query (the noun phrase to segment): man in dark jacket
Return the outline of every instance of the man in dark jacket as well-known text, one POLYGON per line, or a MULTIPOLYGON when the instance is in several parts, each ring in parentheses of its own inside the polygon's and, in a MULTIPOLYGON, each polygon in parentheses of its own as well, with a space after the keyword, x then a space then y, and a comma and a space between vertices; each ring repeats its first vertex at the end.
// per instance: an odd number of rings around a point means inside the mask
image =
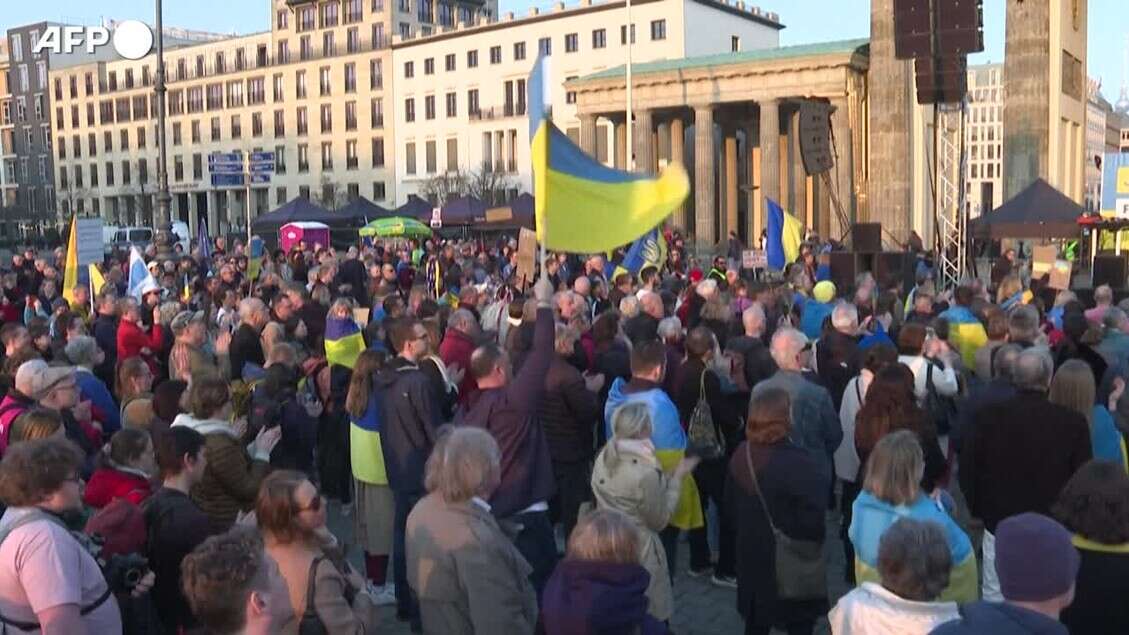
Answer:
POLYGON ((148 535, 147 553, 148 565, 156 575, 152 593, 155 610, 160 617, 166 633, 189 631, 197 626, 197 622, 183 594, 180 583, 180 571, 182 559, 208 536, 210 524, 207 516, 189 497, 190 489, 202 479, 205 468, 204 447, 205 439, 200 433, 186 426, 172 427, 157 440, 155 452, 164 485, 145 501, 144 513, 148 535))
POLYGON ((1070 532, 1051 518, 1035 513, 1023 513, 999 522, 997 535, 998 549, 995 564, 1002 589, 1003 602, 981 601, 960 607, 961 618, 942 625, 932 631, 932 635, 1067 635, 1068 630, 1059 620, 1060 612, 1070 605, 1074 598, 1075 582, 1080 566, 1080 555, 1073 545, 1070 532))
POLYGON ((634 346, 655 340, 658 336, 658 324, 664 317, 664 306, 660 295, 652 291, 641 293, 639 300, 639 313, 625 321, 623 325, 624 333, 634 346))
POLYGON ((1024 512, 1047 513, 1063 487, 1078 468, 1093 457, 1088 423, 1082 415, 1069 408, 1051 403, 1046 394, 1052 377, 1053 361, 1044 349, 1030 347, 1019 355, 1012 374, 1019 393, 1013 398, 984 407, 974 417, 972 429, 964 433, 959 461, 960 485, 972 515, 984 522, 983 598, 995 601, 1000 599, 1000 583, 995 574, 995 533, 998 525, 1004 518, 1024 512))
POLYGON ((270 318, 266 305, 259 298, 246 298, 240 302, 239 308, 240 324, 233 335, 229 351, 229 356, 233 378, 242 377, 245 364, 249 363, 256 364, 261 367, 266 363, 261 341, 260 334, 270 318))
POLYGON ((822 335, 816 344, 816 366, 821 382, 830 394, 836 411, 840 409, 845 389, 850 380, 858 374, 858 311, 855 305, 843 302, 838 304, 831 310, 831 328, 822 335))
POLYGON ((498 345, 488 344, 477 348, 471 358, 471 369, 480 390, 463 413, 460 424, 479 426, 489 431, 498 443, 501 453, 500 485, 488 501, 496 518, 509 520, 521 528, 513 542, 532 567, 530 581, 539 597, 556 563, 557 553, 554 535, 548 514, 548 502, 554 493, 555 483, 546 435, 536 416, 545 391, 545 380, 554 352, 554 323, 551 302, 553 291, 550 281, 543 277, 533 287, 538 306, 532 346, 517 375, 511 378, 512 369, 508 355, 498 345))
POLYGON ((419 608, 411 593, 406 571, 405 536, 407 517, 424 493, 424 468, 435 442, 437 430, 442 421, 431 383, 417 364, 428 349, 428 333, 423 324, 412 318, 401 318, 389 326, 389 339, 397 354, 376 378, 377 395, 381 404, 382 448, 389 485, 394 497, 393 548, 393 574, 397 600, 397 616, 402 619, 410 619, 415 627, 419 622, 419 608))
POLYGON ((1015 397, 1017 392, 1013 379, 1013 369, 1016 361, 1022 350, 1018 345, 1004 344, 993 352, 994 375, 990 382, 972 385, 966 398, 958 401, 957 420, 950 430, 949 437, 951 446, 959 453, 964 436, 969 434, 980 411, 990 405, 1007 401, 1015 397))
POLYGON ((307 332, 305 342, 308 350, 314 355, 324 355, 324 338, 328 308, 310 299, 309 293, 301 282, 293 282, 286 285, 284 291, 291 302, 295 314, 304 324, 307 332))
POLYGON ((761 381, 770 378, 778 369, 764 341, 767 323, 766 315, 763 306, 758 302, 745 309, 741 316, 744 335, 729 338, 726 343, 727 350, 741 356, 743 360, 743 375, 747 387, 750 391, 761 381))
POLYGON ((600 420, 596 393, 605 381, 603 375, 583 376, 567 359, 572 355, 577 337, 576 330, 557 324, 554 355, 545 378, 545 393, 538 406, 538 416, 544 428, 558 493, 549 501, 551 521, 561 523, 566 536, 570 535, 576 523, 580 505, 591 499, 590 480, 592 459, 594 455, 594 425, 600 420))
POLYGON ((108 386, 114 386, 115 372, 117 360, 117 334, 119 319, 117 309, 117 299, 112 291, 98 296, 97 305, 97 314, 92 325, 92 333, 104 354, 104 361, 94 369, 94 374, 108 386))

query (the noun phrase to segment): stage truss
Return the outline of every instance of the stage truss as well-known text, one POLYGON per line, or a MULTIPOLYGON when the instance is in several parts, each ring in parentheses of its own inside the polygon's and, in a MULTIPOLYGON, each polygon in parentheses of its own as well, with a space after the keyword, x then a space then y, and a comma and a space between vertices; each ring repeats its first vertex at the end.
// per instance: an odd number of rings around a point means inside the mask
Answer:
POLYGON ((966 190, 965 180, 967 172, 967 148, 965 142, 965 128, 967 117, 967 98, 956 104, 934 104, 933 147, 933 208, 935 224, 936 262, 936 283, 939 289, 954 289, 968 272, 968 232, 966 190))

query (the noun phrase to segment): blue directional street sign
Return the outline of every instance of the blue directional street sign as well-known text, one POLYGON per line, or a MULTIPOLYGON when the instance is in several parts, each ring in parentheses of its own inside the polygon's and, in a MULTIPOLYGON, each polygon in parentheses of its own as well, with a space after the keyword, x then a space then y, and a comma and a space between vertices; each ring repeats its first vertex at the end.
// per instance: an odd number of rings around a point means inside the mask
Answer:
POLYGON ((275 159, 275 155, 273 151, 266 151, 262 152, 252 152, 250 158, 251 162, 273 162, 275 159))
POLYGON ((269 173, 275 171, 275 164, 272 162, 264 162, 254 163, 254 162, 250 164, 250 172, 255 173, 269 173))
POLYGON ((207 156, 209 163, 237 163, 242 164, 243 160, 243 156, 241 152, 235 152, 233 153, 213 153, 207 156))
POLYGON ((250 176, 252 184, 256 184, 271 183, 271 175, 268 171, 268 173, 252 173, 250 176))
POLYGON ((209 172, 213 174, 243 174, 243 167, 241 164, 219 163, 209 165, 209 172))
POLYGON ((211 176, 211 182, 213 187, 222 187, 243 186, 245 185, 244 176, 242 173, 234 174, 221 174, 213 173, 211 176))

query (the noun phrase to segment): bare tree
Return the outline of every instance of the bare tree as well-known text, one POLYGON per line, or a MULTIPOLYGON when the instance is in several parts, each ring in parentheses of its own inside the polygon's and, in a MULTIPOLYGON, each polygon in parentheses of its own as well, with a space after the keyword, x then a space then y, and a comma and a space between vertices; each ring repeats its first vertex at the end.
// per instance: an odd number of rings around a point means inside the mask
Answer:
POLYGON ((346 189, 342 188, 340 184, 332 181, 328 177, 322 176, 320 183, 319 196, 314 200, 323 207, 329 210, 335 210, 348 204, 348 193, 346 189))
POLYGON ((489 205, 504 205, 506 201, 507 191, 514 188, 515 184, 511 178, 504 173, 480 168, 468 173, 466 177, 467 189, 469 194, 489 205))
POLYGON ((423 183, 420 189, 420 196, 433 204, 441 207, 451 200, 468 194, 467 177, 460 171, 453 171, 435 175, 423 183))

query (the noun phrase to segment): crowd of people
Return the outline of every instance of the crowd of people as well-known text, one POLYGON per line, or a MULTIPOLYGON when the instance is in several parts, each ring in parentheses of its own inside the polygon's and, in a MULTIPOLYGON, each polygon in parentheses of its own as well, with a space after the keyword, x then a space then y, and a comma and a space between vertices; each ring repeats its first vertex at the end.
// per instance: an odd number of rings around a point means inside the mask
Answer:
POLYGON ((747 633, 811 634, 825 618, 834 634, 1129 633, 1129 610, 1119 591, 1129 580, 1129 397, 1129 308, 1100 286, 1090 305, 1011 264, 948 290, 938 289, 926 260, 918 264, 913 287, 861 273, 849 288, 835 287, 816 238, 778 275, 755 275, 724 256, 699 262, 670 231, 666 259, 628 272, 623 255, 547 255, 531 281, 521 276, 515 240, 380 241, 342 249, 303 244, 256 259, 221 239, 164 257, 146 253, 152 283, 131 286, 128 257, 115 253, 99 265, 103 286, 61 288, 66 253, 18 252, 2 275, 0 394, 0 620, 4 631, 58 633, 373 633, 380 629, 377 607, 388 606, 415 631, 433 634, 546 633, 550 635, 669 633, 680 602, 673 582, 686 575, 730 591, 747 633), (826 549, 829 532, 839 532, 846 567, 836 571, 826 549), (327 524, 331 508, 354 525, 347 545, 327 524), (827 579, 838 574, 851 590, 836 599, 827 579))

